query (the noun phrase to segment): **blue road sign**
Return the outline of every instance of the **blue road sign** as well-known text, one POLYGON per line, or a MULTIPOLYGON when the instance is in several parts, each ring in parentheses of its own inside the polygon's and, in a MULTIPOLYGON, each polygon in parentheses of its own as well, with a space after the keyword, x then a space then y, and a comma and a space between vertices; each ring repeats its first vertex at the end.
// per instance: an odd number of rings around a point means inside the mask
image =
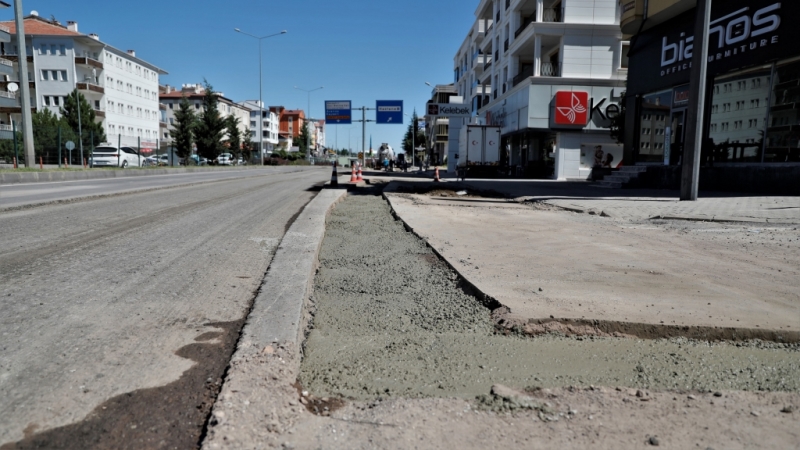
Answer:
POLYGON ((383 100, 385 101, 378 100, 376 103, 376 124, 396 124, 403 125, 403 100, 383 100))
POLYGON ((325 111, 326 123, 335 125, 342 124, 352 124, 352 114, 351 101, 325 101, 325 111))

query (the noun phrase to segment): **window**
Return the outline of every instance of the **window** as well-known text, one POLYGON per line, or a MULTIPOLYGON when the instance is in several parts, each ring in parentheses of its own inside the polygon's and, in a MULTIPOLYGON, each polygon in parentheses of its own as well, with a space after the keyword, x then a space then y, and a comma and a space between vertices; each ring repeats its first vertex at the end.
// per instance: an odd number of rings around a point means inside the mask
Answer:
POLYGON ((50 96, 43 96, 43 102, 45 106, 51 106, 51 103, 50 96))
POLYGON ((168 104, 168 108, 171 110, 175 109, 173 107, 173 103, 171 102, 169 103, 168 104))
POLYGON ((41 78, 44 82, 45 81, 49 80, 49 71, 45 70, 42 70, 41 73, 41 78))
POLYGON ((52 44, 50 46, 50 55, 55 55, 57 54, 56 49, 56 45, 52 44))
POLYGON ((62 56, 66 56, 66 46, 64 45, 60 45, 59 51, 60 49, 60 55, 62 56))
POLYGON ((625 69, 627 69, 629 60, 628 55, 630 49, 630 45, 627 41, 622 43, 620 58, 620 68, 625 69))

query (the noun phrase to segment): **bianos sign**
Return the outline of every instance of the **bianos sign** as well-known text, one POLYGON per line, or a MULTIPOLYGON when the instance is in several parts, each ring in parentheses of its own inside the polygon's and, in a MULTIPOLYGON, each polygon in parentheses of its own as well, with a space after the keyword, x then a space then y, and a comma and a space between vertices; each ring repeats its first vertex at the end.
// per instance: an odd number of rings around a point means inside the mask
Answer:
POLYGON ((586 126, 589 121, 590 109, 588 92, 558 91, 555 97, 555 113, 554 122, 556 125, 569 126, 586 126))

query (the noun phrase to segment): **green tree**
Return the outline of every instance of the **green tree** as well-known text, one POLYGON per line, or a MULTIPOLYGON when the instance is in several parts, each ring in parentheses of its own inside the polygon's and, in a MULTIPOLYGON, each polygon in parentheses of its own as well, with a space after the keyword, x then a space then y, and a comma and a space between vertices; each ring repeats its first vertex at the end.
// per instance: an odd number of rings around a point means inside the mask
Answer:
POLYGON ((300 153, 304 155, 308 154, 311 143, 311 136, 310 131, 308 125, 308 121, 304 121, 304 122, 301 128, 300 133, 298 145, 300 149, 300 153))
POLYGON ((191 154, 194 137, 195 129, 197 125, 197 118, 194 113, 192 106, 187 97, 183 96, 179 105, 179 109, 175 113, 173 128, 169 133, 173 140, 176 153, 179 158, 187 159, 191 154))
POLYGON ((61 116, 66 120, 66 124, 74 131, 76 139, 79 128, 79 115, 78 111, 80 111, 80 120, 81 140, 83 144, 84 151, 97 146, 106 141, 106 136, 102 124, 96 121, 96 115, 92 106, 80 92, 76 88, 71 94, 66 97, 64 106, 60 111, 61 116))
POLYGON ((252 158, 253 147, 253 143, 251 137, 253 132, 249 128, 244 131, 241 135, 241 140, 242 154, 244 161, 250 161, 252 158))
POLYGON ((199 119, 195 134, 197 144, 198 154, 210 160, 216 159, 220 154, 224 152, 222 141, 225 134, 226 126, 225 120, 221 115, 218 108, 219 104, 218 93, 213 90, 213 86, 208 81, 204 80, 205 93, 203 99, 204 110, 199 119))
POLYGON ((241 132, 238 130, 241 122, 238 117, 232 115, 227 117, 225 121, 226 123, 229 151, 236 156, 242 153, 241 145, 242 141, 241 132))
POLYGON ((419 119, 415 111, 412 116, 411 122, 405 134, 402 146, 403 150, 409 155, 414 154, 413 147, 419 147, 424 144, 426 140, 425 131, 424 129, 420 129, 419 124, 419 119))
MULTIPOLYGON (((65 143, 69 141, 77 142, 77 133, 73 131, 65 116, 59 117, 46 108, 32 113, 32 125, 35 155, 43 157, 48 163, 56 162, 58 158, 58 144, 59 130, 61 134, 62 155, 66 155, 65 143)), ((91 147, 85 147, 88 151, 91 147)))

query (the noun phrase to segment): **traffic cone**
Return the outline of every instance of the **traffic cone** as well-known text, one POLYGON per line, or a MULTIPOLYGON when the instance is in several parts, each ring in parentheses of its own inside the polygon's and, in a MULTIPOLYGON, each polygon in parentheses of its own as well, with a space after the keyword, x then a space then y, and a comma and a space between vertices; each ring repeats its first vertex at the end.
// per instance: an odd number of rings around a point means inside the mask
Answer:
POLYGON ((439 171, 438 165, 436 168, 435 166, 434 180, 432 181, 436 182, 440 182, 439 171))
POLYGON ((334 162, 333 165, 332 175, 331 179, 330 186, 338 187, 338 176, 336 162, 334 162))
POLYGON ((357 182, 359 182, 363 181, 361 164, 358 165, 357 174, 357 182))
POLYGON ((359 180, 357 178, 355 165, 353 165, 352 168, 351 173, 351 177, 350 181, 351 183, 355 183, 359 180))

